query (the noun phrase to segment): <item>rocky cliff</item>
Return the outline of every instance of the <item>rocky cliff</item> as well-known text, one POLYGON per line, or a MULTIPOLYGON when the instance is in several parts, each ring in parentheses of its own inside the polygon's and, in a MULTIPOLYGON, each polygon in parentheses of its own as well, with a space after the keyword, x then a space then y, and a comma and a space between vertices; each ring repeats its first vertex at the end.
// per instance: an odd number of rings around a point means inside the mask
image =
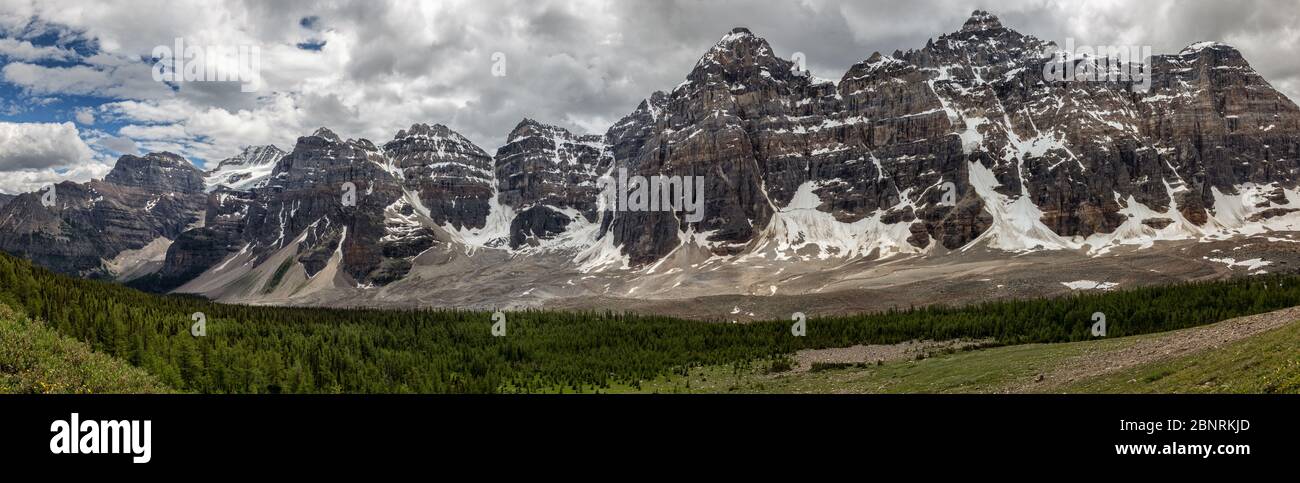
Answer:
POLYGON ((0 247, 62 271, 87 275, 116 273, 123 254, 166 240, 151 285, 235 300, 287 299, 326 292, 380 289, 423 277, 473 284, 477 277, 519 276, 523 271, 486 272, 481 263, 540 263, 560 273, 610 271, 639 277, 672 260, 673 270, 702 270, 705 263, 871 261, 907 256, 1064 250, 1094 257, 1121 245, 1148 246, 1157 241, 1219 238, 1300 227, 1300 108, 1271 87, 1231 46, 1207 41, 1149 59, 1150 89, 1137 89, 1134 82, 1062 80, 1046 74, 1056 68, 1095 65, 1101 60, 1063 54, 1056 44, 1013 31, 988 12, 976 11, 959 29, 911 50, 868 54, 836 81, 816 77, 745 28, 733 29, 705 52, 677 87, 650 95, 602 135, 580 135, 527 118, 514 127, 493 156, 444 125, 415 124, 384 143, 342 138, 325 128, 298 139, 291 151, 252 146, 205 174, 175 155, 126 156, 103 182, 60 184, 57 209, 40 206, 40 193, 25 194, 0 207, 0 247), (635 211, 603 204, 601 178, 617 172, 638 176, 695 177, 703 181, 703 217, 694 221, 679 211, 635 211))

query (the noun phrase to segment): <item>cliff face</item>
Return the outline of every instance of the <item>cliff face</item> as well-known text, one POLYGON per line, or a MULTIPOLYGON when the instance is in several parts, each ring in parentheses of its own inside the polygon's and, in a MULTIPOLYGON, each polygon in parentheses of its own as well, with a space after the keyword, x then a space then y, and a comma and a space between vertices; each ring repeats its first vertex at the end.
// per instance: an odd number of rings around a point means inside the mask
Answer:
POLYGON ((505 145, 498 149, 495 158, 497 183, 500 203, 519 214, 511 221, 509 243, 512 248, 536 244, 564 232, 575 221, 594 222, 597 218, 599 189, 597 180, 609 168, 610 162, 603 138, 597 135, 577 136, 564 129, 525 119, 509 135, 505 145))
POLYGON ((129 250, 140 250, 159 239, 172 240, 200 220, 205 197, 203 172, 179 156, 169 153, 152 153, 145 156, 122 156, 106 178, 85 183, 62 182, 54 187, 53 205, 47 206, 41 200, 49 194, 47 190, 19 195, 0 207, 0 249, 23 256, 56 271, 88 277, 111 277, 117 274, 106 262, 129 250))
MULTIPOLYGON (((879 249, 907 252, 927 248, 934 242, 953 250, 977 241, 1005 250, 1104 246, 1131 219, 1138 235, 1153 237, 1199 233, 1215 215, 1216 196, 1238 195, 1242 185, 1269 185, 1259 207, 1289 205, 1282 190, 1297 185, 1297 108, 1256 73, 1234 48, 1209 42, 1151 60, 1152 89, 1136 93, 1131 84, 1112 82, 1055 82, 1044 75, 1045 64, 1062 61, 1052 53, 1056 45, 1004 28, 995 16, 977 10, 960 30, 931 41, 923 48, 888 56, 877 53, 850 68, 838 84, 814 78, 773 54, 769 44, 744 29, 733 30, 703 56, 681 86, 646 101, 607 133, 616 164, 644 174, 690 174, 707 176, 708 218, 694 226, 666 213, 617 213, 610 233, 635 264, 655 261, 675 249, 683 232, 707 233, 705 245, 720 256, 754 249, 773 236, 794 247, 811 234, 782 232, 783 217, 773 215, 789 208, 802 187, 815 208, 867 233, 850 242, 857 254, 879 249)), ((845 247, 821 244, 841 256, 845 247)))
POLYGON ((701 259, 732 261, 751 256, 786 262, 816 259, 876 259, 978 248, 1014 252, 1057 249, 1099 254, 1119 245, 1145 245, 1155 240, 1218 237, 1300 225, 1300 109, 1270 86, 1233 47, 1206 42, 1150 59, 1148 91, 1123 82, 1064 82, 1045 74, 1064 65, 1098 62, 1062 56, 1054 44, 1009 30, 994 16, 978 10, 958 31, 938 37, 919 49, 872 55, 850 67, 838 82, 818 78, 776 54, 766 41, 743 28, 734 29, 709 48, 675 89, 651 95, 604 134, 583 136, 529 119, 519 122, 493 156, 445 126, 416 124, 380 146, 365 139, 344 140, 326 128, 299 138, 289 153, 272 146, 250 147, 205 175, 175 155, 126 156, 103 182, 59 184, 57 210, 40 206, 40 193, 25 194, 0 205, 0 247, 68 273, 113 275, 106 261, 165 239, 170 245, 153 282, 163 289, 195 281, 191 291, 244 298, 273 293, 282 298, 321 289, 371 290, 407 279, 422 266, 471 285, 480 273, 465 259, 507 257, 512 263, 540 253, 568 264, 558 270, 645 270, 679 253, 694 268, 701 259), (634 176, 699 177, 703 182, 703 217, 695 221, 680 211, 627 211, 602 204, 602 178, 618 172, 634 176))

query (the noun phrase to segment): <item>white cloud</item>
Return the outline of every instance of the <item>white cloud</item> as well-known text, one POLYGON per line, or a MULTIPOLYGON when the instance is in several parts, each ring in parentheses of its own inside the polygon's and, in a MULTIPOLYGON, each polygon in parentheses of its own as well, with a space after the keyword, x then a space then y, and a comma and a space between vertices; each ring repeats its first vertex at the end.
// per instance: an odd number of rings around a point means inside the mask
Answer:
POLYGON ((0 171, 10 171, 65 167, 75 165, 88 160, 92 157, 92 152, 82 140, 76 127, 71 122, 59 123, 18 123, 0 122, 0 171))
POLYGON ((129 138, 113 136, 107 136, 95 141, 97 145, 112 153, 136 155, 139 153, 138 147, 135 141, 129 138))
POLYGON ((34 190, 45 184, 65 180, 83 181, 106 174, 109 167, 100 160, 95 158, 92 151, 81 138, 77 128, 71 123, 20 123, 0 122, 0 192, 14 193, 34 190))
POLYGON ((29 61, 46 60, 68 60, 76 57, 75 52, 55 46, 36 46, 29 41, 9 38, 0 38, 0 56, 6 57, 13 60, 29 61))
POLYGON ((92 109, 88 108, 78 108, 75 113, 75 120, 80 124, 89 126, 95 124, 95 116, 92 109))
MULTIPOLYGON (((655 90, 669 89, 681 81, 701 54, 732 26, 747 26, 770 41, 780 56, 802 51, 819 77, 838 78, 849 66, 873 53, 923 47, 926 39, 956 30, 981 0, 917 0, 910 2, 847 0, 804 0, 799 2, 574 0, 500 1, 495 0, 286 2, 143 0, 129 4, 60 0, 0 0, 0 34, 18 32, 17 38, 47 28, 63 29, 61 35, 92 40, 101 50, 75 66, 45 66, 17 57, 0 74, 32 96, 79 94, 112 98, 94 115, 100 123, 119 121, 127 125, 117 134, 144 149, 170 148, 189 158, 213 161, 235 154, 243 145, 273 143, 290 150, 296 138, 326 125, 345 137, 365 137, 380 144, 415 122, 445 123, 492 153, 519 119, 529 117, 588 133, 601 133, 655 90), (151 66, 139 61, 159 45, 172 45, 178 36, 191 45, 259 46, 261 54, 261 91, 243 94, 234 83, 183 83, 173 89, 152 79, 151 66), (491 76, 493 52, 507 54, 507 77, 491 76), (325 42, 320 51, 297 48, 306 41, 325 42), (298 25, 303 17, 318 17, 310 29, 298 25)), ((1292 52, 1300 34, 1300 12, 1292 2, 1262 0, 1245 6, 1216 1, 1149 2, 1008 0, 989 7, 1011 28, 1050 40, 1100 44, 1147 43, 1159 52, 1173 52, 1197 40, 1218 39, 1237 45, 1261 74, 1295 100, 1300 90, 1300 58, 1292 52)), ((8 48, 16 52, 26 48, 19 39, 8 48)), ((52 51, 22 55, 56 55, 52 51)))
POLYGON ((49 94, 62 95, 68 94, 97 96, 113 98, 143 99, 158 98, 170 95, 171 91, 166 85, 152 80, 148 65, 142 63, 111 67, 77 65, 62 67, 53 67, 36 64, 18 62, 6 64, 0 73, 5 81, 21 87, 30 94, 41 95, 49 94))
POLYGON ((0 192, 8 194, 17 194, 36 191, 46 186, 66 181, 83 182, 93 179, 101 179, 111 170, 112 165, 98 162, 88 162, 77 166, 62 170, 48 169, 12 172, 5 172, 0 178, 0 192))

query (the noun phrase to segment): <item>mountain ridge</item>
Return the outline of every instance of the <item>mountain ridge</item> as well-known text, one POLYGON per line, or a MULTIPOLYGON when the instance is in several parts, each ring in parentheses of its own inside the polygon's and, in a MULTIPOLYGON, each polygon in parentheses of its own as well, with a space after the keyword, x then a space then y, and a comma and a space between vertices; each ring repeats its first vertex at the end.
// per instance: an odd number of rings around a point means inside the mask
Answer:
MULTIPOLYGON (((1150 92, 1133 92, 1129 83, 1064 83, 1043 77, 1057 45, 1007 28, 991 13, 976 10, 959 30, 929 40, 924 47, 887 55, 876 52, 849 68, 837 83, 816 78, 775 54, 767 41, 738 26, 705 52, 676 89, 653 93, 602 135, 581 135, 525 118, 492 155, 444 125, 415 124, 380 146, 366 139, 343 139, 325 127, 298 139, 291 151, 252 146, 205 174, 168 178, 174 158, 165 154, 121 158, 146 178, 133 179, 124 172, 98 183, 147 190, 166 186, 193 195, 172 218, 190 221, 183 226, 145 227, 124 243, 72 247, 80 261, 62 265, 59 244, 41 248, 0 236, 0 249, 21 253, 51 252, 39 261, 70 273, 116 276, 139 269, 94 267, 153 244, 151 288, 199 293, 222 300, 328 303, 329 295, 374 290, 382 297, 421 300, 432 281, 511 277, 484 267, 489 264, 535 264, 568 279, 546 296, 569 297, 626 286, 626 296, 674 297, 689 293, 692 277, 721 268, 862 261, 873 263, 986 250, 1014 255, 1055 249, 1098 257, 1122 246, 1145 247, 1160 241, 1228 238, 1300 227, 1300 110, 1259 76, 1235 49, 1219 43, 1195 43, 1176 54, 1152 56, 1150 92), (635 176, 703 176, 705 218, 693 223, 670 211, 614 211, 602 206, 600 180, 617 169, 635 176), (602 287, 577 283, 601 272, 619 276, 602 287), (350 183, 356 205, 342 203, 350 183), (167 250, 160 260, 155 242, 167 250)), ((38 210, 37 193, 0 206, 0 226, 38 210)), ((709 281, 709 293, 736 289, 737 277, 709 281)))

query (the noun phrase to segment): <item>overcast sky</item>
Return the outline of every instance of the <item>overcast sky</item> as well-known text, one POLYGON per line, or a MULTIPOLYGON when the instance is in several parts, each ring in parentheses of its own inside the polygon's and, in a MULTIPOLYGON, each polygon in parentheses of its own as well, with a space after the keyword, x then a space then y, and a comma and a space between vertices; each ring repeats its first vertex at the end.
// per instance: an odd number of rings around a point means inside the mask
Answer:
POLYGON ((446 124, 493 153, 519 119, 528 117, 583 133, 601 133, 655 90, 668 90, 682 81, 697 58, 734 26, 745 26, 768 40, 781 57, 802 51, 814 75, 837 80, 849 66, 873 54, 922 47, 929 38, 957 30, 975 8, 987 9, 1016 31, 1061 43, 1068 37, 1083 45, 1151 45, 1155 53, 1171 53, 1199 40, 1219 40, 1237 47, 1263 76, 1293 99, 1300 99, 1300 0, 1221 1, 1015 0, 982 1, 934 0, 884 1, 848 0, 756 1, 721 0, 339 1, 140 0, 0 0, 0 192, 28 191, 55 180, 101 178, 120 154, 170 149, 201 165, 228 157, 247 145, 272 144, 291 150, 295 139, 325 125, 345 137, 365 137, 381 144, 415 122, 446 124), (154 81, 152 54, 158 45, 171 46, 179 36, 192 45, 260 48, 260 90, 245 94, 237 83, 165 83, 154 81), (492 75, 497 52, 504 54, 505 76, 492 75))

